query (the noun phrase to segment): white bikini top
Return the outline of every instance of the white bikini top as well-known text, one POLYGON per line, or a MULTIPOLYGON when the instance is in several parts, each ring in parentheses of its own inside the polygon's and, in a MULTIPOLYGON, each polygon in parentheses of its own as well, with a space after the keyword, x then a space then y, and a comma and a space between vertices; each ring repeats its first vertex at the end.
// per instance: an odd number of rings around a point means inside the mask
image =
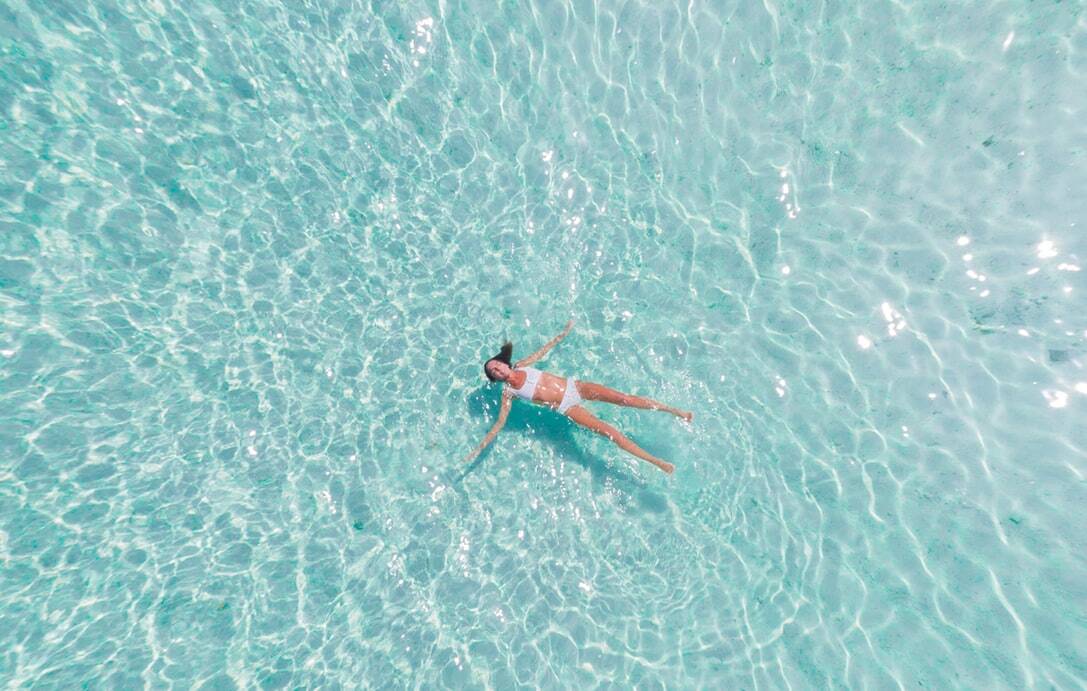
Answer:
POLYGON ((525 381, 520 388, 516 388, 510 387, 511 392, 516 396, 531 402, 538 382, 541 374, 540 370, 532 367, 516 368, 512 371, 522 371, 526 373, 525 381))

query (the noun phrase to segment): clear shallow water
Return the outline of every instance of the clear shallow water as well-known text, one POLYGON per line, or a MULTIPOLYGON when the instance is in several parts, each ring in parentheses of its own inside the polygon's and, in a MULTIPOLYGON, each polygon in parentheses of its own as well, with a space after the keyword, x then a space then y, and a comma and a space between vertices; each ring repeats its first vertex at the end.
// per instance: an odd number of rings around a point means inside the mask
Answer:
POLYGON ((1087 20, 1082 3, 832 3, 406 4, 394 8, 330 2, 308 7, 154 3, 15 2, 0 6, 0 451, 0 677, 7 685, 136 687, 459 686, 1079 688, 1087 677, 1085 522, 1087 336, 1083 186, 1087 20), (574 316, 578 326, 542 365, 695 410, 690 430, 659 413, 592 407, 679 469, 671 479, 549 412, 517 404, 495 448, 469 469, 458 463, 491 425, 498 392, 483 386, 480 364, 508 335, 524 356, 574 316))

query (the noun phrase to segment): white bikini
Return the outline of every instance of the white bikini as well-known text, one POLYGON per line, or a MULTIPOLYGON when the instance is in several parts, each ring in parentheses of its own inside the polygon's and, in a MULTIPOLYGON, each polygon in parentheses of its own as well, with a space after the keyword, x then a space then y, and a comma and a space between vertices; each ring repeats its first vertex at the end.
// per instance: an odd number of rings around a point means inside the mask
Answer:
MULTIPOLYGON (((540 370, 532 367, 516 368, 514 371, 525 371, 525 379, 521 387, 517 388, 510 387, 511 393, 518 397, 530 402, 534 401, 533 396, 541 375, 540 370)), ((568 409, 579 404, 582 400, 573 377, 568 377, 563 398, 558 408, 558 412, 565 414, 568 409)))

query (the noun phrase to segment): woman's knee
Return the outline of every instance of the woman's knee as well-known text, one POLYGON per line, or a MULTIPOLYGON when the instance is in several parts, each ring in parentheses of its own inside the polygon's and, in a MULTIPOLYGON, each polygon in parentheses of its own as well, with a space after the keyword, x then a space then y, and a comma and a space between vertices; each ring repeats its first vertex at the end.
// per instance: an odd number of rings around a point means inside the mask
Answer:
POLYGON ((622 447, 623 446, 629 443, 629 441, 624 434, 614 427, 608 426, 606 431, 600 433, 614 443, 622 447))
POLYGON ((595 432, 613 441, 619 442, 617 441, 622 438, 622 434, 615 428, 605 423, 599 423, 594 429, 595 432))

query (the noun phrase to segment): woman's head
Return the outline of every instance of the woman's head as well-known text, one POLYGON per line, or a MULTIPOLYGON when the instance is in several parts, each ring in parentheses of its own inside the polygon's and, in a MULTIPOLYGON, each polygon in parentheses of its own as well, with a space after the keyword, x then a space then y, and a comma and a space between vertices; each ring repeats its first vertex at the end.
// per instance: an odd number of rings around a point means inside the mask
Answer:
POLYGON ((488 360, 484 365, 484 373, 491 382, 504 381, 507 379, 512 371, 512 363, 511 359, 513 346, 511 342, 507 341, 502 347, 499 353, 488 360))

